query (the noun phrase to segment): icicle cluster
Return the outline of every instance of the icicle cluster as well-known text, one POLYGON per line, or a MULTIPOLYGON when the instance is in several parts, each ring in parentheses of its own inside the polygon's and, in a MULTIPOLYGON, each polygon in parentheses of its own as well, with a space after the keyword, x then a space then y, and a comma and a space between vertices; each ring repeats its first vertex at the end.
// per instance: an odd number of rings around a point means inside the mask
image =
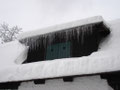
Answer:
POLYGON ((77 37, 77 41, 81 41, 81 44, 85 43, 84 42, 84 37, 87 35, 91 35, 93 31, 93 26, 94 28, 95 24, 92 24, 88 25, 80 26, 64 30, 63 30, 56 32, 46 34, 32 37, 30 37, 20 40, 20 42, 25 44, 26 45, 30 47, 30 49, 37 49, 37 48, 42 46, 46 47, 48 44, 52 44, 52 42, 57 38, 55 37, 59 37, 61 39, 65 39, 65 41, 70 41, 72 39, 77 37))

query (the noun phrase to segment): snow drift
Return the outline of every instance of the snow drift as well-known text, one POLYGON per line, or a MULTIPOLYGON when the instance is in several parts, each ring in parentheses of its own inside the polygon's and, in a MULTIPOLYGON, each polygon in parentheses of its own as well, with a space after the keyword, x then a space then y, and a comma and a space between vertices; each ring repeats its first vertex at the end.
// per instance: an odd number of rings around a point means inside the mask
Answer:
POLYGON ((5 44, 1 44, 0 47, 0 61, 1 63, 0 64, 1 68, 0 69, 2 69, 8 67, 13 66, 19 63, 19 64, 23 62, 26 58, 27 57, 27 53, 28 47, 24 45, 23 45, 17 41, 13 41, 5 44))

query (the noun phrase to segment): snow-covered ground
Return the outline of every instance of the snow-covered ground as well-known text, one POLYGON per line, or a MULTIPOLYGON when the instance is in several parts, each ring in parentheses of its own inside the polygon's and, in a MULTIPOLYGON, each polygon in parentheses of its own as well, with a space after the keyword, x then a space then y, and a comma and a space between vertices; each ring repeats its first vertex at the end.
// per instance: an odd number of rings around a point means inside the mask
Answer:
MULTIPOLYGON (((14 63, 12 59, 17 60, 18 54, 22 54, 21 53, 17 53, 19 52, 13 47, 14 41, 13 44, 9 45, 5 51, 5 52, 10 51, 14 51, 14 48, 15 50, 15 52, 13 54, 9 53, 7 55, 11 55, 11 57, 15 56, 15 57, 10 59, 5 53, 4 55, 1 53, 0 54, 1 56, 0 55, 1 64, 1 66, 3 62, 4 66, 0 68, 0 82, 14 81, 25 80, 38 79, 49 78, 65 76, 73 75, 77 75, 90 74, 106 72, 119 71, 120 69, 120 48, 119 49, 120 43, 120 29, 119 31, 120 25, 120 20, 116 20, 118 21, 110 22, 109 24, 111 31, 111 32, 110 36, 106 38, 106 39, 100 46, 100 50, 97 52, 95 52, 89 56, 86 56, 78 58, 74 58, 58 59, 51 61, 44 61, 32 63, 26 64, 22 64, 24 65, 14 63), (7 62, 11 62, 11 66, 7 67, 7 62), (5 65, 5 61, 3 60, 6 60, 6 67, 5 65)), ((4 46, 4 44, 2 48, 2 46, 0 46, 0 53, 1 51, 2 53, 2 50, 4 46)), ((98 90, 100 89, 96 89, 94 90, 98 90)), ((25 48, 24 50, 26 51, 25 48)), ((21 48, 20 50, 22 50, 21 48)))
POLYGON ((90 76, 88 77, 80 77, 74 78, 74 81, 72 82, 63 82, 63 80, 61 79, 50 80, 46 80, 46 83, 42 85, 40 84, 34 84, 34 83, 33 81, 29 82, 25 82, 21 83, 21 84, 18 89, 19 90, 114 90, 108 85, 106 80, 100 78, 100 76, 90 76))

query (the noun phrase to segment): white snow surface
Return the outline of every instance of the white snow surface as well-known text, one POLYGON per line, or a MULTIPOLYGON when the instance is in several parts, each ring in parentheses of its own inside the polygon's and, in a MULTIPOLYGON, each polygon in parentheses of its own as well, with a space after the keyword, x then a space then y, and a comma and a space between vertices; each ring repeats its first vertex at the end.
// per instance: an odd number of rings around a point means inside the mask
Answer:
POLYGON ((48 33, 56 31, 58 31, 70 28, 78 26, 82 26, 83 25, 95 23, 100 22, 104 21, 103 20, 102 16, 96 16, 89 18, 80 20, 74 21, 71 22, 58 25, 52 26, 45 28, 40 29, 27 32, 25 32, 19 35, 18 38, 19 40, 20 38, 20 40, 25 38, 39 35, 48 33))
MULTIPOLYGON (((33 63, 23 64, 22 65, 18 64, 12 66, 8 68, 4 68, 0 69, 0 82, 17 81, 29 80, 34 79, 52 78, 57 77, 67 76, 74 75, 78 75, 91 74, 107 72, 118 71, 120 70, 120 33, 120 20, 118 20, 116 21, 110 22, 109 25, 111 30, 111 34, 106 39, 102 44, 101 42, 100 49, 96 52, 92 53, 90 56, 86 56, 78 58, 74 58, 58 59, 50 61, 42 61, 33 63)), ((5 62, 7 63, 7 62, 9 59, 5 62)), ((2 54, 1 52, 0 56, 2 54)), ((13 56, 16 54, 12 55, 13 56)), ((2 58, 1 56, 0 59, 2 58)), ((12 60, 15 58, 11 59, 12 60)))
POLYGON ((72 82, 63 82, 63 81, 62 79, 46 80, 46 83, 44 85, 38 84, 34 84, 34 83, 33 81, 29 82, 22 82, 18 89, 19 90, 114 90, 106 83, 108 82, 104 79, 101 79, 100 76, 90 76, 88 77, 80 77, 74 78, 74 81, 72 82))
POLYGON ((1 44, 0 47, 0 70, 4 68, 11 67, 9 66, 14 66, 14 65, 22 63, 26 58, 27 54, 26 56, 28 48, 24 45, 23 45, 17 41, 11 41, 13 42, 9 42, 5 44, 1 44))

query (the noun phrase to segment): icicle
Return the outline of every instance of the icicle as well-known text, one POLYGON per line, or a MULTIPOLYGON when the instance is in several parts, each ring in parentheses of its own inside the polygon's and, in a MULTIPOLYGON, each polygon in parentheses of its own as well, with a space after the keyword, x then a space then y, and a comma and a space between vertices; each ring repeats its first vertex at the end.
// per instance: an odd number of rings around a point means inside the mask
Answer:
POLYGON ((81 27, 81 44, 83 44, 84 36, 84 30, 83 32, 84 28, 85 27, 81 27))
POLYGON ((37 36, 35 37, 34 38, 32 42, 33 44, 33 49, 35 49, 36 51, 38 44, 37 40, 38 42, 38 36, 37 36))
POLYGON ((93 32, 93 25, 90 25, 90 34, 94 33, 93 32))
POLYGON ((76 29, 77 35, 77 39, 79 42, 80 34, 80 27, 77 27, 76 29))
POLYGON ((50 33, 49 35, 48 33, 48 43, 51 44, 52 44, 52 43, 55 38, 55 34, 50 33))
POLYGON ((66 40, 64 41, 68 41, 69 37, 68 33, 70 32, 67 30, 65 32, 65 36, 66 40))
POLYGON ((86 36, 93 34, 93 26, 95 25, 92 24, 90 25, 88 25, 76 27, 64 30, 57 32, 50 33, 46 34, 33 37, 28 38, 21 40, 21 42, 28 46, 30 46, 31 51, 33 49, 37 50, 38 47, 42 47, 42 45, 45 49, 47 47, 45 46, 52 44, 56 37, 57 36, 59 40, 58 42, 61 42, 63 40, 68 41, 74 39, 72 38, 76 39, 76 37, 78 41, 81 41, 81 44, 84 44, 84 40, 86 36))
POLYGON ((73 36, 73 29, 71 29, 70 32, 69 37, 70 35, 70 40, 72 40, 73 36))
POLYGON ((31 48, 32 49, 34 49, 35 43, 33 42, 34 40, 34 38, 29 38, 30 42, 29 40, 31 48), (34 44, 34 45, 33 46, 33 44, 34 44))
POLYGON ((81 44, 85 43, 84 42, 84 38, 87 36, 85 35, 91 35, 93 32, 93 28, 92 30, 93 25, 85 25, 87 26, 83 26, 79 29, 81 29, 81 44))
POLYGON ((39 38, 38 36, 36 42, 35 40, 36 46, 36 51, 39 46, 39 38))
POLYGON ((29 38, 29 40, 31 51, 33 49, 33 45, 32 38, 29 38))

